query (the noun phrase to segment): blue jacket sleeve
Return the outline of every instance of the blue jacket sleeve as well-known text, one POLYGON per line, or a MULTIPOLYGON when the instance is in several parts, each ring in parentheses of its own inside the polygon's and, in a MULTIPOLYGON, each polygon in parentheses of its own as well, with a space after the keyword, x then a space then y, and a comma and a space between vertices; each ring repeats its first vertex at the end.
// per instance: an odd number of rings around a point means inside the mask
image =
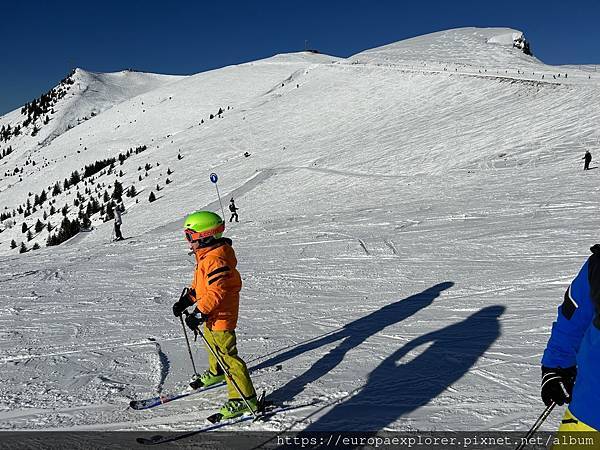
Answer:
POLYGON ((595 258, 595 254, 584 264, 576 278, 572 282, 565 293, 563 303, 558 309, 557 320, 553 323, 551 335, 542 358, 542 365, 551 368, 568 368, 576 365, 576 356, 584 334, 591 324, 594 317, 594 310, 590 282, 590 259, 595 258))

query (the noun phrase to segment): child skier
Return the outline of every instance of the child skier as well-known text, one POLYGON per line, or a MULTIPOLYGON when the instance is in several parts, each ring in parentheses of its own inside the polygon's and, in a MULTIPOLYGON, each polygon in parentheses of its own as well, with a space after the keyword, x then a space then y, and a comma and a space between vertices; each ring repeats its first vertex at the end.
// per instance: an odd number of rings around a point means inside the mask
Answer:
POLYGON ((598 388, 600 379, 600 245, 591 246, 592 253, 566 291, 562 305, 558 309, 558 317, 552 328, 552 332, 542 359, 542 378, 541 395, 544 402, 548 407, 553 402, 558 405, 569 404, 558 432, 583 431, 600 431, 600 392, 598 388))
MULTIPOLYGON (((240 395, 231 380, 227 379, 229 399, 219 412, 224 419, 239 416, 249 411, 248 404, 255 412, 258 407, 257 397, 245 363, 237 354, 235 329, 237 324, 239 305, 239 293, 242 285, 240 275, 236 268, 237 260, 230 239, 222 237, 224 222, 219 215, 208 211, 198 211, 186 216, 184 223, 184 232, 197 263, 191 287, 173 306, 173 314, 178 318, 189 306, 196 305, 194 313, 186 316, 186 323, 194 331, 204 322, 204 334, 209 344, 220 356, 246 401, 240 395)), ((209 386, 223 381, 227 377, 208 347, 209 368, 192 383, 193 387, 209 386)))

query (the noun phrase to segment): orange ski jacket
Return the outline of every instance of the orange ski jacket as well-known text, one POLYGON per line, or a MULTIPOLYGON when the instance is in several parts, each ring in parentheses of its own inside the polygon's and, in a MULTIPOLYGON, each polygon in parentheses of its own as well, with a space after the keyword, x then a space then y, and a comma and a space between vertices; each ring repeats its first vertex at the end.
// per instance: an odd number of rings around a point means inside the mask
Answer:
POLYGON ((197 262, 191 287, 195 292, 195 300, 197 308, 205 315, 209 316, 206 323, 211 330, 220 331, 231 331, 236 328, 239 308, 239 295, 242 285, 241 277, 236 268, 237 262, 234 250, 231 246, 232 242, 229 238, 220 238, 215 246, 200 249, 195 252, 196 262, 197 262))

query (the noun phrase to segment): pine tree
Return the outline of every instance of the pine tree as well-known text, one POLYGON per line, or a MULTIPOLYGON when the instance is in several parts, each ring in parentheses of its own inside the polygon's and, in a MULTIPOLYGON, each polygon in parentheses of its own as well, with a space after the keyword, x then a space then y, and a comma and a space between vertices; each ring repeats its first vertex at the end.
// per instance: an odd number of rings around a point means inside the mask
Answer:
POLYGON ((22 225, 22 233, 25 233, 28 229, 28 227, 25 221, 22 225))
POLYGON ((154 202, 156 199, 155 195, 152 191, 149 196, 149 202, 154 202))
POLYGON ((119 181, 115 180, 114 185, 113 192, 111 197, 117 201, 121 201, 123 192, 123 187, 121 183, 119 181))
POLYGON ((72 173, 69 182, 70 185, 75 185, 79 183, 81 179, 81 177, 78 171, 77 170, 73 172, 72 173))
POLYGON ((90 218, 86 215, 84 215, 82 221, 83 228, 88 229, 92 228, 91 227, 91 222, 90 218))
POLYGON ((13 249, 15 249, 17 246, 17 244, 15 240, 13 240, 15 239, 11 240, 10 248, 13 249))
POLYGON ((44 224, 38 219, 35 225, 35 229, 36 233, 38 233, 43 230, 44 226, 44 224))
POLYGON ((26 246, 24 242, 22 242, 19 250, 19 253, 24 253, 28 251, 26 246))

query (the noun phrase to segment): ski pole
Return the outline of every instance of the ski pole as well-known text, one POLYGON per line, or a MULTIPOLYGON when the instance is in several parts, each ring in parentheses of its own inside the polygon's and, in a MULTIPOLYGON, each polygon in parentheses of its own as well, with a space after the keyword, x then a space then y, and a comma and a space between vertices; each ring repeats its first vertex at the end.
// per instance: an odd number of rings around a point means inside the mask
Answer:
POLYGON ((544 411, 537 420, 524 438, 521 438, 521 442, 515 450, 521 450, 524 448, 528 441, 532 436, 538 429, 550 414, 557 403, 552 402, 544 411))
MULTIPOLYGON (((219 365, 224 372, 227 378, 232 384, 248 408, 251 412, 255 419, 259 418, 258 417, 255 410, 251 407, 246 398, 241 391, 241 390, 233 378, 231 374, 225 364, 212 347, 204 335, 198 327, 196 330, 203 340, 205 344, 217 361, 219 365)), ((211 330, 207 326, 207 330, 212 334, 211 330)))
POLYGON ((198 377, 198 375, 193 358, 191 348, 188 337, 182 314, 181 316, 180 314, 180 319, 181 323, 184 333, 190 358, 194 372, 194 376, 198 377))

